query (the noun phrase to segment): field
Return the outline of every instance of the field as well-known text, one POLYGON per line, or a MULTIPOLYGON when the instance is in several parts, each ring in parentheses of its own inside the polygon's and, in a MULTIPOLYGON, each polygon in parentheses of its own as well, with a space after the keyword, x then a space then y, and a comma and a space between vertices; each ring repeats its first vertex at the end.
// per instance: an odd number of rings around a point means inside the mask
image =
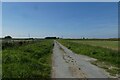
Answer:
POLYGON ((74 41, 76 40, 72 41, 73 42, 84 44, 92 45, 93 46, 97 46, 105 48, 113 49, 114 50, 118 50, 118 41, 79 41, 81 40, 77 41, 79 40, 74 41))
MULTIPOLYGON (((2 58, 2 77, 5 78, 51 78, 52 63, 52 59, 53 40, 49 39, 50 40, 44 39, 40 40, 19 40, 3 41, 1 47, 2 45, 2 55, 0 55, 2 58)), ((69 49, 70 49, 77 54, 86 55, 97 59, 97 61, 91 62, 93 64, 99 67, 103 68, 113 76, 117 76, 120 70, 120 60, 117 59, 120 58, 120 54, 118 54, 118 41, 114 40, 115 41, 109 40, 75 40, 57 39, 57 40, 69 49)))
POLYGON ((100 40, 102 41, 98 40, 93 40, 95 41, 91 40, 57 40, 65 46, 72 50, 74 52, 78 54, 86 55, 97 59, 97 61, 93 62, 90 63, 94 63, 92 64, 96 65, 105 69, 106 69, 106 71, 110 72, 110 74, 114 76, 119 74, 117 73, 120 73, 119 70, 120 72, 120 60, 117 59, 120 58, 120 54, 118 54, 118 41, 108 41, 100 40))
POLYGON ((32 42, 24 41, 20 41, 9 43, 11 42, 7 43, 3 43, 4 48, 3 46, 2 57, 2 77, 5 78, 50 78, 51 74, 51 57, 53 45, 52 46, 53 42, 52 40, 41 40, 37 41, 30 41, 32 42))

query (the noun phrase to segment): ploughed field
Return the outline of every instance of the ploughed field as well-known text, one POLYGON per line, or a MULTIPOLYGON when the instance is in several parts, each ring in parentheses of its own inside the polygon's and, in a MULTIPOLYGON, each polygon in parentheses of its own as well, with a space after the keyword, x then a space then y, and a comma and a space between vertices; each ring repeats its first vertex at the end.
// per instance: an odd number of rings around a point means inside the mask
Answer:
POLYGON ((31 41, 27 41, 23 40, 25 41, 17 41, 5 42, 4 40, 2 47, 3 45, 2 58, 2 77, 5 78, 50 78, 51 76, 51 57, 53 45, 53 41, 51 40, 45 40, 31 41))
POLYGON ((118 76, 118 75, 120 72, 120 56, 118 48, 118 41, 106 40, 57 40, 61 43, 69 49, 70 49, 77 54, 86 55, 97 59, 97 61, 90 62, 93 64, 99 67, 103 68, 113 76, 118 76))

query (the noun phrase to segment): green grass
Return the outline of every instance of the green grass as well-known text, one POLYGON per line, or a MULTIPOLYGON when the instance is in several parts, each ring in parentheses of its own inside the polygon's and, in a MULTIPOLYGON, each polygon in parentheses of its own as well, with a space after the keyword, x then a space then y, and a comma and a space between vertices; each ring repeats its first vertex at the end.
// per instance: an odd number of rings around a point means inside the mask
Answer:
MULTIPOLYGON (((99 64, 97 64, 99 62, 99 63, 105 63, 105 64, 100 64, 100 65, 102 65, 102 66, 99 67, 106 68, 105 66, 107 66, 107 69, 106 69, 107 71, 110 72, 112 75, 115 75, 117 74, 120 73, 119 71, 120 71, 120 68, 119 68, 120 67, 120 60, 117 60, 120 59, 120 54, 119 55, 117 50, 114 50, 109 48, 104 48, 99 46, 93 46, 86 43, 86 44, 84 44, 85 42, 84 43, 81 43, 81 42, 80 43, 73 42, 73 40, 59 40, 59 42, 61 42, 64 45, 73 51, 74 52, 78 54, 86 55, 97 59, 97 62, 94 62, 94 64, 99 65, 99 64), (113 68, 109 69, 110 66, 112 66, 115 67, 116 69, 113 69, 113 68), (103 65, 105 65, 104 67, 103 65), (119 68, 119 69, 118 68, 119 68)), ((101 42, 102 43, 102 41, 101 42)), ((95 44, 95 43, 94 43, 95 44)))
POLYGON ((2 71, 3 69, 2 76, 4 78, 50 78, 51 74, 51 58, 52 50, 53 46, 52 45, 53 41, 51 40, 44 40, 42 41, 41 41, 34 43, 14 48, 7 48, 3 50, 2 55, 3 59, 2 57, 2 71))
POLYGON ((2 78, 2 51, 0 51, 0 78, 2 78))
POLYGON ((118 50, 118 41, 86 41, 84 40, 85 41, 81 40, 83 41, 78 40, 80 41, 76 40, 77 41, 73 40, 73 42, 79 43, 86 44, 94 46, 98 46, 111 49, 116 50, 118 50))
POLYGON ((2 77, 2 40, 0 40, 0 80, 2 77))

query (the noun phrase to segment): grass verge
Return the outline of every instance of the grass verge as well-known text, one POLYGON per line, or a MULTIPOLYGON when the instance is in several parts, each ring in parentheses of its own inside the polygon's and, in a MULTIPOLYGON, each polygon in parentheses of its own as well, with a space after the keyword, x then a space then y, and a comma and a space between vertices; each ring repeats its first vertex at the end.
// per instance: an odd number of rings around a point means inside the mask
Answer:
POLYGON ((35 42, 37 43, 29 44, 24 46, 16 47, 16 48, 14 47, 13 49, 9 48, 4 49, 2 53, 2 77, 5 78, 50 78, 51 74, 51 62, 52 46, 53 48, 52 44, 52 40, 42 40, 44 41, 35 42))

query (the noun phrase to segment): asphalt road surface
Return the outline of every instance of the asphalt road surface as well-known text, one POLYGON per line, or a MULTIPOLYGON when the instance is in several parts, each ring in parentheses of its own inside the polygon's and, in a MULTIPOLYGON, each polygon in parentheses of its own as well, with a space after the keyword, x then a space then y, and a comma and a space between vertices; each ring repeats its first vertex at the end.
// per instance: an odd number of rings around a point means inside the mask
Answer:
POLYGON ((96 60, 96 59, 88 57, 89 56, 80 55, 76 54, 70 50, 68 49, 64 46, 59 43, 60 42, 54 41, 53 55, 52 58, 52 78, 108 78, 110 77, 108 73, 104 70, 90 63, 90 61, 92 61, 96 60))

